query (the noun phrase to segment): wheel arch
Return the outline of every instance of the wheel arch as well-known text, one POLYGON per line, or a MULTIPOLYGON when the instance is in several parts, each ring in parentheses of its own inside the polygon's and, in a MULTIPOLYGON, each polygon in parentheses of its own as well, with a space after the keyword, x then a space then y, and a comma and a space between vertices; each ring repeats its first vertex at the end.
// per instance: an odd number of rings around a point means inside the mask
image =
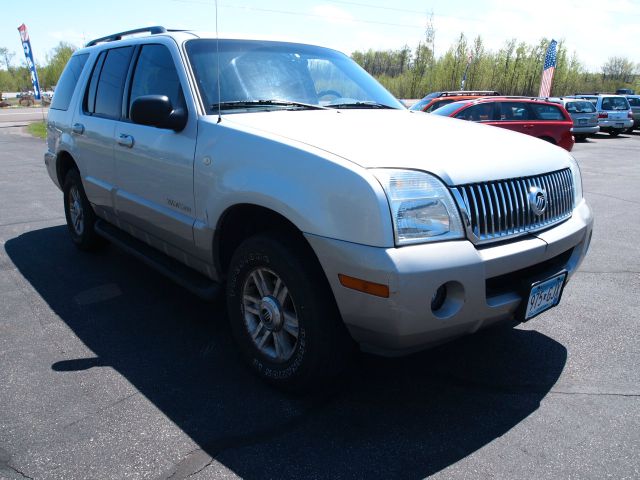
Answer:
POLYGON ((64 150, 57 153, 56 166, 56 173, 59 185, 62 187, 66 176, 69 171, 74 168, 80 171, 77 164, 69 152, 64 150))
POLYGON ((226 209, 220 217, 216 227, 213 242, 213 259, 217 269, 223 277, 227 271, 234 252, 243 241, 254 235, 265 232, 274 231, 286 234, 296 239, 296 243, 308 253, 312 255, 314 260, 320 266, 317 256, 299 228, 283 215, 271 209, 253 204, 244 203, 234 205, 226 209))

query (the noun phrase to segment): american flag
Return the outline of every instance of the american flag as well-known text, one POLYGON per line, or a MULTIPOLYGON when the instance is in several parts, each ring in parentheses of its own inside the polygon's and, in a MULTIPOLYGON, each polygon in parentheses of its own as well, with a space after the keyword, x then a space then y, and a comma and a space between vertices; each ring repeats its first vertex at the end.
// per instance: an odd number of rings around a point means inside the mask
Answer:
POLYGON ((552 83, 556 65, 556 50, 557 42, 553 39, 547 48, 545 59, 540 88, 539 97, 548 97, 551 92, 552 83))

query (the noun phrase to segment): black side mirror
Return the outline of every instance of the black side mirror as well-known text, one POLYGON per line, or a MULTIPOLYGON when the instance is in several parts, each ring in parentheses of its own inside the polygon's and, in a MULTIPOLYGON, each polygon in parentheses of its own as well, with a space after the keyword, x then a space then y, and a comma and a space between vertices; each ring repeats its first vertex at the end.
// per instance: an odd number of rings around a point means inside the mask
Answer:
POLYGON ((153 126, 159 128, 170 129, 177 132, 183 130, 187 122, 187 114, 185 110, 181 108, 174 109, 169 98, 163 95, 147 95, 136 98, 131 106, 130 113, 130 117, 133 122, 139 124, 153 126))

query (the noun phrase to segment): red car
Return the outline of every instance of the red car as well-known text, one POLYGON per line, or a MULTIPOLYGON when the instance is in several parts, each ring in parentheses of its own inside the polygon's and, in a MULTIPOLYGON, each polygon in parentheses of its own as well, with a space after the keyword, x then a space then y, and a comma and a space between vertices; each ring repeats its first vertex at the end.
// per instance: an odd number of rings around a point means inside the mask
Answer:
POLYGON ((548 141, 571 152, 574 142, 571 132, 573 122, 569 114, 561 105, 537 99, 507 98, 499 98, 495 97, 472 100, 460 101, 446 105, 433 111, 434 114, 479 122, 508 129, 530 135, 548 141))

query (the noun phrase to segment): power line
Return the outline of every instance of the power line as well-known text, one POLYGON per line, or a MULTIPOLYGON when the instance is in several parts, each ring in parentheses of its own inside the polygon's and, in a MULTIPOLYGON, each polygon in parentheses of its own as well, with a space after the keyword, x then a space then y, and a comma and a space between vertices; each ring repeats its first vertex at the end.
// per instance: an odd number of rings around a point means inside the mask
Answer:
MULTIPOLYGON (((271 13, 298 16, 310 18, 319 18, 328 20, 343 21, 398 27, 420 29, 424 29, 424 27, 416 25, 368 20, 353 18, 348 18, 300 12, 286 10, 270 9, 255 7, 238 5, 224 4, 219 5, 226 8, 231 8, 250 11, 256 11, 266 13, 271 13)), ((210 2, 194 0, 172 0, 176 2, 194 4, 211 5, 210 2)))

